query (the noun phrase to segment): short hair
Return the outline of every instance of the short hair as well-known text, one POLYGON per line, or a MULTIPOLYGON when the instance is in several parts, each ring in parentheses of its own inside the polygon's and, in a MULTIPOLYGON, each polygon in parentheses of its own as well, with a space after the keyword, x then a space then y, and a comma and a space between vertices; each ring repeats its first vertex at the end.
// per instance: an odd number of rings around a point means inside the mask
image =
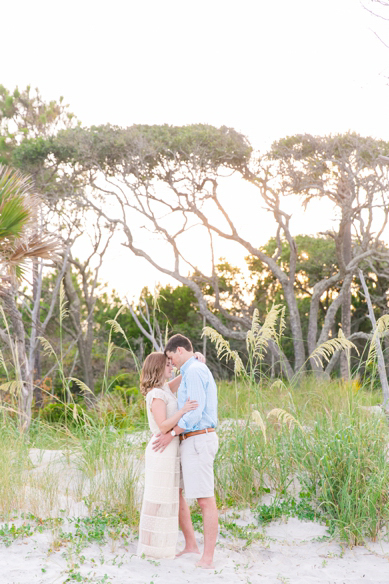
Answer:
POLYGON ((167 344, 166 344, 164 353, 167 355, 167 352, 171 352, 175 353, 178 347, 181 347, 188 351, 193 351, 193 347, 191 341, 186 337, 180 334, 176 334, 170 338, 167 344))
POLYGON ((140 391, 145 397, 149 391, 154 388, 162 388, 165 382, 165 369, 167 362, 167 358, 165 354, 161 352, 154 352, 147 356, 143 364, 140 379, 140 391))

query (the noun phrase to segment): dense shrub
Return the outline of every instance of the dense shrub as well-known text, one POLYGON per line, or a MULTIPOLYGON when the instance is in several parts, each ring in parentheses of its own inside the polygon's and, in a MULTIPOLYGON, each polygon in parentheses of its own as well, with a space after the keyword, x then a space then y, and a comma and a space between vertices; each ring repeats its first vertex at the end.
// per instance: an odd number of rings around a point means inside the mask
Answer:
POLYGON ((39 413, 40 419, 51 424, 60 423, 72 424, 72 423, 76 424, 85 423, 86 411, 84 407, 79 404, 58 402, 51 403, 42 408, 39 413))

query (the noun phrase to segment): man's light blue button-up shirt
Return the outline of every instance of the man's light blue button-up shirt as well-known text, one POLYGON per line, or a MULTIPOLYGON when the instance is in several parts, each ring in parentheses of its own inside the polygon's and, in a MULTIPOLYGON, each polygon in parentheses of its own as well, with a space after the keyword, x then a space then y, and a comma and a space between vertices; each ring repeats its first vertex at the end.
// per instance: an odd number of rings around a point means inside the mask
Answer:
POLYGON ((182 408, 188 398, 198 401, 199 406, 194 410, 186 413, 179 421, 177 425, 184 430, 184 433, 195 431, 217 426, 217 389, 215 381, 212 374, 206 365, 198 361, 195 357, 191 357, 186 363, 181 366, 180 371, 182 375, 182 380, 178 390, 178 409, 182 408))

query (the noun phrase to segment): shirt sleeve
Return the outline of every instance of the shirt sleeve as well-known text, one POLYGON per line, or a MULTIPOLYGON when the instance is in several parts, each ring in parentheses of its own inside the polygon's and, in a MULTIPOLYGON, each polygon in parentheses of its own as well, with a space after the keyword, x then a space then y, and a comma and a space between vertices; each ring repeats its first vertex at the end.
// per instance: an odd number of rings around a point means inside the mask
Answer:
POLYGON ((196 369, 193 371, 189 370, 186 375, 187 397, 198 402, 198 407, 194 410, 188 412, 181 418, 177 424, 181 428, 186 430, 195 426, 201 420, 206 403, 206 380, 200 370, 196 369))

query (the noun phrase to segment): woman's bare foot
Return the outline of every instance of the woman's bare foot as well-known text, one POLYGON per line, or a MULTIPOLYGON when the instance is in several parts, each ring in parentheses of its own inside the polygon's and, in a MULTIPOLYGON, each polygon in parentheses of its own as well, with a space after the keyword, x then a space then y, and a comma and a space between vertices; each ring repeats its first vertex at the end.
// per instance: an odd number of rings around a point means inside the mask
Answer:
POLYGON ((199 562, 196 563, 196 566, 205 569, 214 569, 214 565, 212 560, 208 561, 203 558, 201 558, 199 562))
POLYGON ((176 554, 176 558, 177 558, 185 554, 192 553, 200 554, 200 552, 197 546, 195 547, 186 547, 180 552, 176 554))

